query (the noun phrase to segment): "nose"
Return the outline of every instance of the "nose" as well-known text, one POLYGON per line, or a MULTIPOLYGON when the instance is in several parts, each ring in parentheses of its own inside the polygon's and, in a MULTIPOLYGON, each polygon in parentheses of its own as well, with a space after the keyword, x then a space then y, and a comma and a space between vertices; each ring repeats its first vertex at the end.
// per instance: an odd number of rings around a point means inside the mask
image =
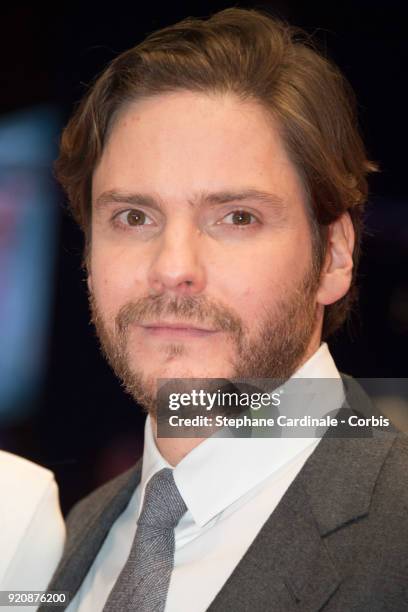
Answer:
POLYGON ((176 228, 170 225, 164 230, 158 240, 148 275, 148 284, 152 293, 157 294, 169 292, 192 295, 201 293, 204 289, 206 284, 206 277, 205 268, 201 256, 202 244, 202 235, 193 224, 186 223, 182 228, 180 225, 176 228))

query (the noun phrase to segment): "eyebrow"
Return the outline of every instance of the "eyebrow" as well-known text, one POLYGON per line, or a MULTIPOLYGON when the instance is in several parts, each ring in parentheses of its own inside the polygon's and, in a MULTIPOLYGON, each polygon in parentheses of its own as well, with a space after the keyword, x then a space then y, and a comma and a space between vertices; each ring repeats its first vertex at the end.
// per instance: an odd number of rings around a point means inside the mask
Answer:
MULTIPOLYGON (((252 188, 238 190, 224 190, 217 192, 203 192, 189 200, 190 205, 194 206, 206 204, 212 206, 220 205, 232 202, 242 202, 250 200, 254 200, 278 211, 282 211, 286 207, 286 203, 284 199, 276 194, 252 188)), ((139 193, 120 192, 116 190, 108 190, 99 195, 95 201, 95 207, 99 209, 107 205, 118 203, 125 203, 137 206, 145 206, 160 210, 162 210, 163 206, 161 200, 156 198, 149 194, 139 193)))

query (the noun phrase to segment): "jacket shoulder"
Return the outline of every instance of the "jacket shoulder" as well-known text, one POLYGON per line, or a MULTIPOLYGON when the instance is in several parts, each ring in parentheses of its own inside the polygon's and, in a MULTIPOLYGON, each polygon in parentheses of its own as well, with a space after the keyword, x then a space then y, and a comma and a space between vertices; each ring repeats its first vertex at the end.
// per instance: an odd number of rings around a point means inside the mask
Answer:
POLYGON ((408 437, 406 433, 397 433, 385 460, 379 475, 376 490, 375 488, 373 499, 380 492, 384 500, 393 500, 406 509, 408 518, 408 437))
POLYGON ((83 531, 86 526, 92 523, 95 518, 103 509, 107 507, 118 494, 129 487, 133 487, 137 484, 140 471, 140 460, 136 465, 108 481, 94 490, 75 504, 69 512, 66 519, 67 537, 70 539, 76 535, 77 531, 83 531))

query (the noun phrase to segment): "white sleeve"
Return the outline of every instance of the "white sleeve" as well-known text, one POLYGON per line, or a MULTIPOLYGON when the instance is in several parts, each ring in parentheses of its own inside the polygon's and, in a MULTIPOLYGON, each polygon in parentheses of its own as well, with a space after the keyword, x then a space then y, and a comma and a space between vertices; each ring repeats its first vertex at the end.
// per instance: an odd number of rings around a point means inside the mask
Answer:
POLYGON ((22 458, 0 451, 0 590, 45 590, 61 558, 65 540, 65 527, 59 504, 58 488, 52 472, 22 458))

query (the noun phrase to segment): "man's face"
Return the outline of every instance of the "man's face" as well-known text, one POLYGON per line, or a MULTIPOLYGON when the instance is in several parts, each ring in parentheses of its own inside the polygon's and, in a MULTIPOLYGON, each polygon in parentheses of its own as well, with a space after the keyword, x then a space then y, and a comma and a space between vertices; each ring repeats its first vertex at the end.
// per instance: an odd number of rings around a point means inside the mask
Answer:
POLYGON ((253 102, 243 103, 231 95, 208 96, 190 92, 177 92, 129 104, 118 116, 93 177, 92 192, 92 231, 89 270, 90 303, 94 323, 106 356, 129 392, 153 413, 157 378, 289 377, 306 356, 316 335, 316 298, 318 275, 313 264, 311 234, 301 182, 284 149, 278 129, 262 108, 253 102))

